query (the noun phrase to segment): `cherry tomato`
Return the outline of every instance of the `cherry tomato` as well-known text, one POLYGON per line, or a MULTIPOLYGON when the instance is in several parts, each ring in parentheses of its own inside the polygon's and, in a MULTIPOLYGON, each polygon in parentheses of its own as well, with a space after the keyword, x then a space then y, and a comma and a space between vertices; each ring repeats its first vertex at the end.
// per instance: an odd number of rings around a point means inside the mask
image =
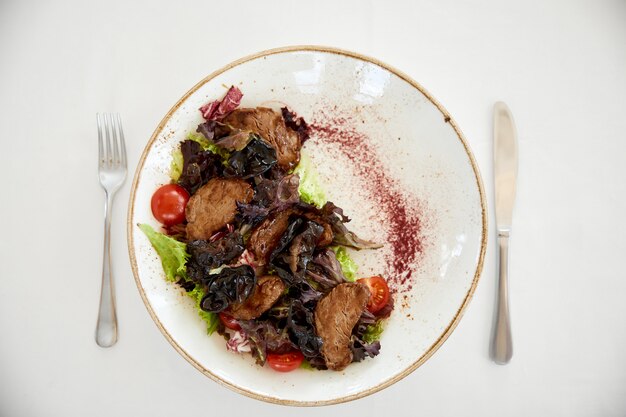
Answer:
POLYGON ((303 354, 299 350, 295 350, 290 352, 282 354, 274 353, 267 353, 267 362, 271 368, 279 372, 288 372, 292 371, 300 366, 304 359, 303 354))
POLYGON ((382 309, 388 302, 389 298, 389 289, 385 279, 380 276, 374 276, 372 277, 359 279, 358 282, 362 283, 368 286, 371 294, 366 308, 372 313, 375 313, 382 309))
POLYGON ((154 217, 160 222, 166 226, 170 226, 181 223, 185 220, 185 209, 190 197, 187 191, 182 187, 176 184, 167 184, 156 190, 151 199, 151 207, 154 217))
POLYGON ((219 312, 219 317, 222 323, 228 328, 234 330, 241 330, 241 328, 238 322, 235 318, 228 314, 223 312, 219 312))

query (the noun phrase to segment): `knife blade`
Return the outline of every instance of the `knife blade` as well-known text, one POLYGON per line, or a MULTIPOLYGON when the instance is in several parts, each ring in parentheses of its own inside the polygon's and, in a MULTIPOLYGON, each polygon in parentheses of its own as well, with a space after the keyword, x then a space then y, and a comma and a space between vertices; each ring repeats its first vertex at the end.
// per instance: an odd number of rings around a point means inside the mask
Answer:
POLYGON ((509 362, 513 353, 513 349, 508 300, 508 276, 509 242, 511 231, 513 210, 516 193, 516 183, 518 171, 518 152, 517 135, 513 117, 507 105, 501 101, 494 104, 493 132, 494 136, 494 179, 497 233, 499 250, 498 255, 499 273, 497 299, 497 305, 494 323, 491 351, 492 359, 499 364, 505 364, 509 362))
POLYGON ((517 137, 515 125, 512 114, 506 104, 502 102, 497 102, 494 106, 494 168, 496 207, 496 220, 498 232, 503 231, 510 231, 516 191, 516 182, 518 167, 518 154, 517 137))

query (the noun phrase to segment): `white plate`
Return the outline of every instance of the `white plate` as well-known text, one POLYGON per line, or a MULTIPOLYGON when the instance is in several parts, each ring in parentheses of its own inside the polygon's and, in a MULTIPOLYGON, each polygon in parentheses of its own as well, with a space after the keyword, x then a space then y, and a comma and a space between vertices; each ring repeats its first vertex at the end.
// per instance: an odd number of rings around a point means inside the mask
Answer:
POLYGON ((128 221, 129 254, 138 288, 152 318, 174 348, 205 375, 241 393, 262 400, 284 404, 319 405, 358 399, 393 384, 423 364, 441 345, 457 325, 478 283, 486 247, 486 206, 479 172, 468 146, 450 114, 418 84, 400 72, 373 59, 349 52, 323 47, 291 47, 263 52, 233 63, 205 78, 182 97, 162 120, 145 148, 134 177, 128 221), (386 242, 382 250, 353 252, 362 276, 382 274, 390 280, 395 290, 396 307, 381 338, 381 355, 350 366, 343 372, 299 370, 285 374, 256 366, 250 357, 227 352, 223 338, 208 335, 190 300, 173 284, 165 282, 159 258, 144 235, 136 228, 137 222, 158 226, 150 211, 150 197, 157 187, 167 182, 171 150, 202 121, 198 107, 223 95, 229 85, 237 85, 244 93, 242 107, 287 105, 313 125, 313 138, 304 146, 318 170, 329 197, 353 219, 349 227, 363 237, 386 242))

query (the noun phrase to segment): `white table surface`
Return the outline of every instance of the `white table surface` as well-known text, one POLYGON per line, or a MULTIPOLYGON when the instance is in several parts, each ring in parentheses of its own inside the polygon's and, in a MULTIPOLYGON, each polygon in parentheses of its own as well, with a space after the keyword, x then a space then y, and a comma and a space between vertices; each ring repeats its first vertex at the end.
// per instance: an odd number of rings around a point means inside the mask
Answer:
POLYGON ((309 416, 330 413, 346 416, 382 415, 431 416, 626 416, 626 276, 622 262, 626 259, 626 34, 626 1, 487 0, 419 2, 349 1, 271 2, 79 1, 44 2, 0 0, 0 179, 0 219, 4 237, 0 241, 0 416, 198 416, 202 415, 309 416), (93 338, 100 287, 103 194, 97 182, 95 112, 114 110, 124 115, 131 179, 137 160, 154 128, 174 102, 201 78, 230 61, 264 49, 295 44, 323 44, 371 55, 408 73, 445 105, 463 130, 482 170, 490 206, 490 242, 481 281, 460 325, 440 350, 417 371, 388 389, 358 401, 319 409, 295 409, 264 403, 231 392, 201 374, 176 353, 151 320, 134 284, 127 254, 125 219, 131 181, 127 180, 116 201, 112 237, 120 329, 120 341, 111 349, 99 349, 93 338), (515 115, 519 131, 520 174, 511 250, 511 286, 515 355, 509 366, 497 366, 487 358, 495 285, 495 266, 491 145, 491 108, 495 100, 506 100, 515 115))

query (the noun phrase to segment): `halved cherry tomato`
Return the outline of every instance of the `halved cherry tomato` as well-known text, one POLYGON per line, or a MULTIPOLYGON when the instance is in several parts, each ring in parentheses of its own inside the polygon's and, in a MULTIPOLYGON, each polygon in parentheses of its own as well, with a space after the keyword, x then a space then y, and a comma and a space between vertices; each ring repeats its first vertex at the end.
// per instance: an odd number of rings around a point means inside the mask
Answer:
POLYGON ((375 313, 382 309, 388 302, 389 298, 389 288, 384 278, 380 276, 374 276, 372 277, 359 279, 358 282, 362 283, 368 286, 371 294, 366 308, 372 313, 375 313))
POLYGON ((187 191, 182 187, 176 184, 167 184, 156 190, 152 197, 151 204, 152 213, 157 220, 166 226, 170 226, 182 223, 185 219, 185 209, 190 197, 187 191))
POLYGON ((223 312, 219 312, 219 317, 223 324, 228 328, 234 330, 241 330, 241 328, 238 322, 235 318, 228 314, 223 312))
POLYGON ((267 353, 267 362, 271 368, 279 372, 288 372, 292 371, 300 366, 304 359, 303 354, 299 350, 295 350, 290 352, 282 354, 274 353, 267 353))

